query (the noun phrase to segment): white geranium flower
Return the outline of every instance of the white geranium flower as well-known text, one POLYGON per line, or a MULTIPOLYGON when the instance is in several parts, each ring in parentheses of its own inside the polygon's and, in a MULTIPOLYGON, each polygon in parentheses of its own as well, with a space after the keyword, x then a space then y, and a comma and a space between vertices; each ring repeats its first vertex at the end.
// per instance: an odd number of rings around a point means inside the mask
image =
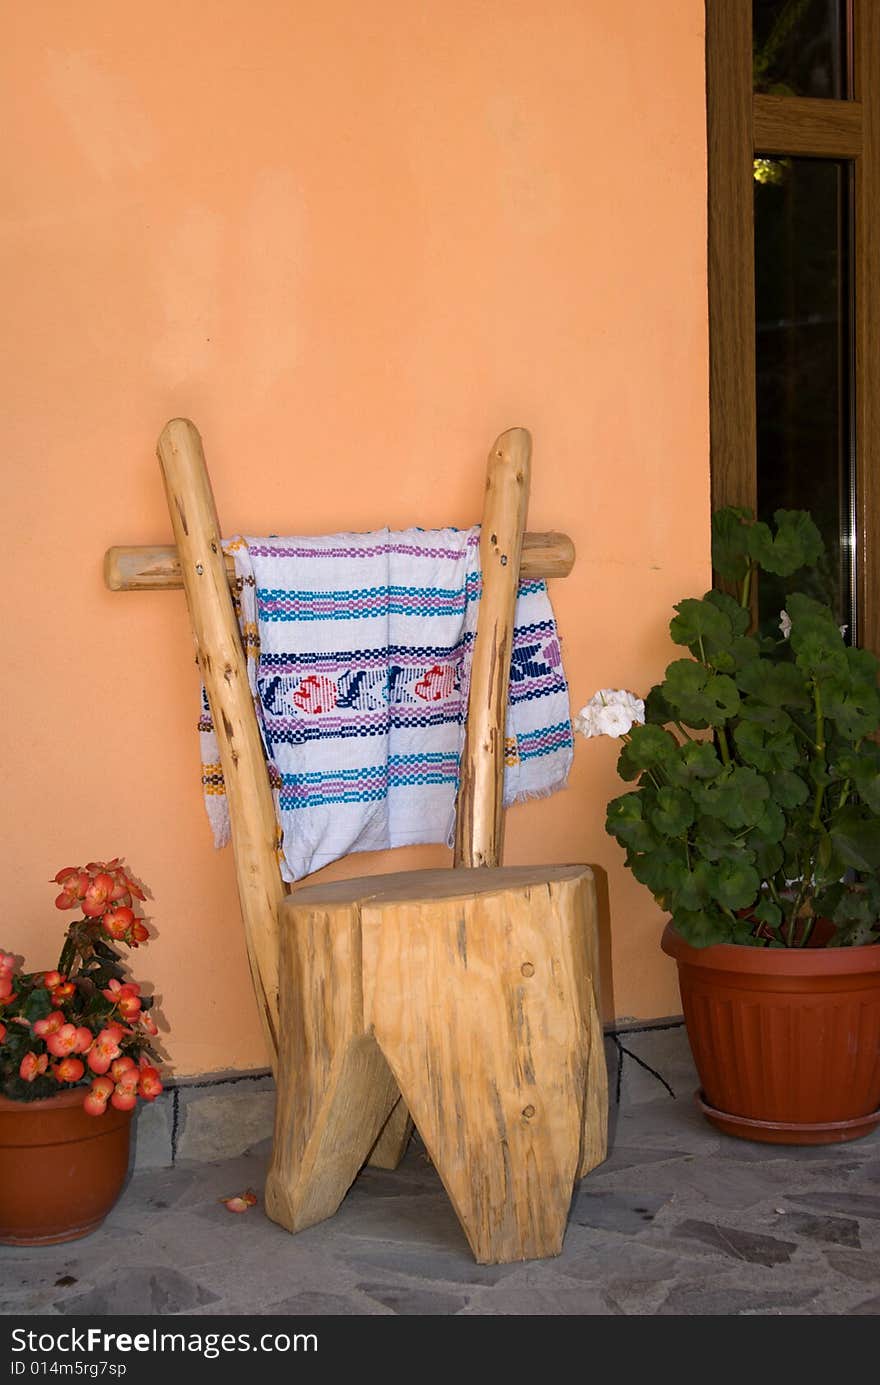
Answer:
POLYGON ((618 737, 627 734, 634 724, 645 724, 644 701, 626 690, 603 689, 598 691, 574 718, 574 729, 587 738, 602 735, 618 737))

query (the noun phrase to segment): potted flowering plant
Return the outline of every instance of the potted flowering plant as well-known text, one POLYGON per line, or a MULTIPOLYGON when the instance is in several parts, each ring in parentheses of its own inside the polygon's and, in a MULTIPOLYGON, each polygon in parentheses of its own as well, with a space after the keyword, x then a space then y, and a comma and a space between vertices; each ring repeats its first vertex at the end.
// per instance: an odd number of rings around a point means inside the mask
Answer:
POLYGON ((750 606, 757 571, 814 584, 823 542, 807 512, 779 510, 773 527, 754 520, 750 511, 729 507, 713 517, 713 565, 719 576, 736 585, 737 597, 718 590, 677 603, 669 634, 688 654, 673 661, 642 703, 630 693, 605 690, 584 707, 574 723, 583 735, 613 734, 624 740, 617 772, 636 787, 609 803, 606 828, 626 850, 626 864, 671 916, 662 947, 677 960, 688 1032, 702 1082, 704 1111, 723 1128, 748 1138, 803 1143, 855 1138, 880 1124, 880 1068, 876 1038, 880 1021, 880 716, 878 661, 870 651, 848 646, 829 605, 801 592, 789 593, 777 630, 755 629, 750 606), (794 1065, 783 1080, 781 1052, 790 1037, 794 1065), (816 993, 823 992, 830 1008, 820 1017, 816 993), (839 1063, 832 1055, 830 1040, 840 1032, 839 1063))
POLYGON ((23 972, 11 952, 0 951, 0 1241, 30 1244, 70 1239, 95 1228, 115 1201, 127 1171, 131 1116, 138 1100, 152 1101, 163 1091, 153 1044, 158 1028, 149 1012, 154 1002, 125 973, 118 944, 135 949, 148 940, 147 928, 134 906, 146 896, 119 859, 60 870, 54 879, 62 888, 55 902, 60 910, 80 908, 82 916, 69 923, 56 968, 48 971, 23 972), (60 1198, 53 1196, 53 1167, 58 1158, 65 1163, 60 1198))

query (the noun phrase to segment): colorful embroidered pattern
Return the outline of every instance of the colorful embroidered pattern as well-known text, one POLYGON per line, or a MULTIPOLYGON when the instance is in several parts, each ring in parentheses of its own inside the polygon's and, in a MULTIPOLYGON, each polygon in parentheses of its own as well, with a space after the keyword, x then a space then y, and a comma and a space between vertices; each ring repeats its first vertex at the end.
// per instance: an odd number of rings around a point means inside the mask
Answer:
MULTIPOLYGON (((471 659, 481 587, 478 528, 297 538, 232 540, 223 549, 234 554, 237 575, 234 596, 283 839, 282 876, 290 882, 352 851, 451 839, 471 659)), ((567 691, 554 619, 543 582, 522 582, 518 590, 505 743, 504 803, 554 790, 565 782, 573 751, 567 691)), ((218 845, 228 839, 229 827, 217 746, 204 693, 200 727, 206 803, 218 845)))

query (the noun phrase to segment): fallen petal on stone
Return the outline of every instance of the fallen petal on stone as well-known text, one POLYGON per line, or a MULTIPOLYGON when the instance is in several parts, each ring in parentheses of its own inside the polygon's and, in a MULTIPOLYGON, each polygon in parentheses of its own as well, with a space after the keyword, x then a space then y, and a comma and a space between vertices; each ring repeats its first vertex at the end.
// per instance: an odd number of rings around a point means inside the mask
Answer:
POLYGON ((245 1193, 232 1196, 228 1198, 222 1198, 218 1200, 232 1213, 242 1213, 248 1211, 250 1207, 256 1204, 257 1198, 254 1192, 249 1189, 245 1193))

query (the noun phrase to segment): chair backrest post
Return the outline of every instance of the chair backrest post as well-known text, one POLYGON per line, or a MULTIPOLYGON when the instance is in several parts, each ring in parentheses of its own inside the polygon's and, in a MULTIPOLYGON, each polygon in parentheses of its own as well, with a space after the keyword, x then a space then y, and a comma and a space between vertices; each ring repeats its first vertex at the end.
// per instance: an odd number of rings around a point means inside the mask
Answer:
POLYGON ((157 447, 195 641, 197 660, 209 701, 219 747, 230 815, 237 881, 252 980, 273 1064, 278 1047, 278 912, 286 894, 277 857, 275 812, 265 759, 247 676, 246 662, 226 572, 218 517, 199 432, 188 419, 173 419, 163 428, 157 447))
POLYGON ((480 544, 482 590, 470 679, 465 742, 461 762, 457 806, 454 864, 457 868, 500 865, 503 848, 503 782, 506 716, 515 608, 530 485, 531 437, 526 429, 516 427, 500 435, 489 452, 480 544))

